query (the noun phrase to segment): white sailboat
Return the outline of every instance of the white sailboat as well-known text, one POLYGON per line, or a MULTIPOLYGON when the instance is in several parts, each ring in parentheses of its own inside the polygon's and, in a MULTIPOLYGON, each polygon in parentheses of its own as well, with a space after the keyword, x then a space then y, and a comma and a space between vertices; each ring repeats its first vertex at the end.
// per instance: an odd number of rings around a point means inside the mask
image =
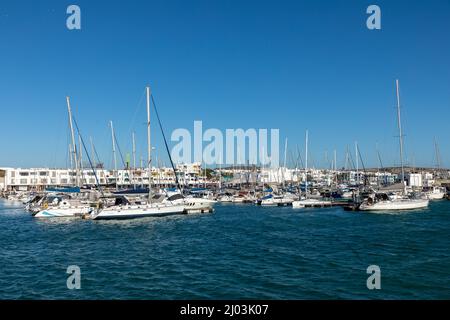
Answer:
POLYGON ((151 160, 150 111, 150 87, 146 87, 147 99, 147 130, 148 152, 148 163, 149 187, 148 202, 144 204, 131 204, 126 198, 122 197, 126 201, 118 201, 112 206, 97 209, 91 214, 91 218, 95 220, 106 219, 126 219, 146 217, 155 217, 172 215, 184 213, 185 207, 184 203, 177 204, 169 201, 168 202, 152 203, 151 178, 151 160))
POLYGON ((401 168, 402 184, 404 188, 402 197, 391 198, 382 194, 376 194, 372 195, 367 199, 359 206, 359 210, 366 211, 379 211, 404 210, 419 209, 427 207, 429 203, 429 199, 414 199, 408 198, 406 192, 406 188, 404 176, 403 155, 403 138, 401 120, 400 106, 399 87, 399 83, 397 79, 396 82, 397 106, 397 112, 399 133, 400 155, 401 168))
MULTIPOLYGON (((37 213, 34 214, 34 217, 39 218, 68 217, 78 217, 92 212, 93 210, 89 203, 80 199, 73 199, 69 198, 63 199, 55 198, 55 203, 48 203, 44 197, 41 206, 37 209, 37 213)), ((75 164, 76 176, 76 186, 79 187, 81 183, 80 180, 81 154, 78 156, 75 140, 70 102, 70 98, 66 97, 69 119, 69 124, 71 133, 71 137, 73 149, 73 159, 75 164)), ((81 150, 81 138, 79 135, 79 147, 81 150)))
POLYGON ((315 199, 308 199, 308 180, 307 176, 308 172, 308 130, 306 130, 305 141, 305 197, 304 199, 300 199, 292 202, 292 207, 295 208, 316 207, 329 206, 331 205, 331 201, 327 200, 315 199))

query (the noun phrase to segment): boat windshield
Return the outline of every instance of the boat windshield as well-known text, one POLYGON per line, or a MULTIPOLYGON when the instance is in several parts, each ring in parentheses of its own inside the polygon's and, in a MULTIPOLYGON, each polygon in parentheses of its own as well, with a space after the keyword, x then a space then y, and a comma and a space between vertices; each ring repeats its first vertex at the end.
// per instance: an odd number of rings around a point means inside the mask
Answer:
POLYGON ((179 200, 185 198, 180 194, 175 194, 171 196, 166 200, 172 201, 179 200))

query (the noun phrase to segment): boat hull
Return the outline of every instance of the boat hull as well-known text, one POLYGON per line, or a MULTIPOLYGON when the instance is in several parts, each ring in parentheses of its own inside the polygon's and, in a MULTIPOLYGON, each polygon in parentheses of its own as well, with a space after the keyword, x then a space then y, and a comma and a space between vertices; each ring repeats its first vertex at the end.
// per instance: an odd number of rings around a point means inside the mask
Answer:
POLYGON ((38 212, 34 215, 34 217, 39 218, 44 218, 65 217, 77 217, 82 216, 82 215, 91 213, 94 210, 90 207, 82 207, 80 208, 50 208, 42 210, 38 212))
POLYGON ((316 207, 320 207, 331 206, 332 204, 332 202, 327 200, 309 199, 304 199, 306 200, 298 200, 293 202, 292 204, 293 208, 316 207))
POLYGON ((185 209, 185 205, 172 205, 168 206, 164 205, 157 205, 155 206, 132 206, 117 208, 105 208, 98 212, 93 214, 91 218, 94 220, 100 220, 123 219, 131 219, 149 217, 160 217, 172 215, 176 215, 183 214, 185 209))
POLYGON ((401 210, 405 210, 422 209, 427 207, 429 203, 429 200, 423 200, 419 199, 417 200, 406 200, 388 201, 381 201, 373 204, 363 203, 359 206, 359 210, 364 211, 384 211, 401 210))

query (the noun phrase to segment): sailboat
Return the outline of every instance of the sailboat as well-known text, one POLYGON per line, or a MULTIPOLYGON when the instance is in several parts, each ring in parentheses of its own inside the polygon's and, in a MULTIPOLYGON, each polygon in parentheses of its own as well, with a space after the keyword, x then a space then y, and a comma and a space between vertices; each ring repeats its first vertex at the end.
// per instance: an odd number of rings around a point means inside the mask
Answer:
POLYGON ((96 209, 91 215, 91 218, 95 220, 106 219, 126 219, 146 217, 153 217, 173 215, 184 213, 185 207, 184 203, 173 203, 169 201, 155 203, 153 201, 151 185, 151 155, 150 124, 150 87, 146 86, 147 102, 147 131, 148 153, 148 170, 149 178, 148 199, 146 203, 132 203, 124 196, 117 196, 114 205, 96 209))
POLYGON ((385 194, 381 193, 371 195, 359 206, 359 210, 366 211, 375 211, 384 210, 388 211, 393 210, 406 210, 426 208, 429 203, 429 199, 413 199, 407 197, 403 162, 403 138, 401 120, 399 86, 399 82, 397 78, 396 83, 397 105, 397 115, 399 134, 400 155, 402 184, 403 186, 403 193, 401 197, 390 197, 385 194))
POLYGON ((305 141, 305 197, 304 199, 300 199, 292 202, 292 207, 295 208, 316 207, 323 206, 331 206, 331 201, 327 200, 315 199, 308 199, 308 180, 307 176, 308 172, 308 130, 306 130, 305 141))
MULTIPOLYGON (((37 218, 68 217, 76 217, 91 213, 93 210, 88 199, 84 199, 80 197, 80 180, 81 154, 79 158, 76 149, 72 115, 70 103, 70 98, 66 96, 67 108, 68 108, 69 120, 73 150, 73 158, 75 163, 76 177, 76 186, 72 188, 47 190, 48 195, 45 196, 37 202, 33 210, 33 216, 37 218), (69 196, 48 196, 54 193, 60 194, 65 193, 77 194, 76 198, 69 196)), ((79 136, 80 140, 79 145, 81 149, 81 136, 79 136)))

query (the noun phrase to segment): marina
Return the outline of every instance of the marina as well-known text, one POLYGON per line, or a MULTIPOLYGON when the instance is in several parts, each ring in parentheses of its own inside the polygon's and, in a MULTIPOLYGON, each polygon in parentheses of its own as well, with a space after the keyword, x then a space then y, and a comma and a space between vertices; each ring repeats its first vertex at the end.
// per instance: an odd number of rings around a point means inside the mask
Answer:
MULTIPOLYGON (((1 50, 0 137, 0 303, 4 300, 76 300, 62 307, 88 314, 77 305, 88 303, 101 312, 107 309, 127 316, 140 305, 146 314, 161 313, 166 319, 235 318, 288 319, 307 313, 309 306, 315 315, 334 308, 300 300, 450 300, 450 157, 448 120, 450 116, 450 40, 450 1, 444 0, 421 2, 383 1, 379 3, 322 1, 147 1, 66 3, 46 0, 26 3, 3 1, 0 5, 1 50), (135 304, 117 300, 155 300, 135 304)), ((361 308, 389 314, 371 302, 361 308)), ((346 316, 364 301, 352 301, 346 316)), ((46 301, 40 303, 48 314, 46 301)))

